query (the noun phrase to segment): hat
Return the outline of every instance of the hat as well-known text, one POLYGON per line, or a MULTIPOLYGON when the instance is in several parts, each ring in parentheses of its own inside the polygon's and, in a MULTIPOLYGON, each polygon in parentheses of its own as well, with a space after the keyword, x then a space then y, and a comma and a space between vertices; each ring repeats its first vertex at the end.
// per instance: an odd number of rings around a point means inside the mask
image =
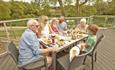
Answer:
POLYGON ((79 21, 82 22, 86 23, 86 19, 84 18, 83 18, 79 21))

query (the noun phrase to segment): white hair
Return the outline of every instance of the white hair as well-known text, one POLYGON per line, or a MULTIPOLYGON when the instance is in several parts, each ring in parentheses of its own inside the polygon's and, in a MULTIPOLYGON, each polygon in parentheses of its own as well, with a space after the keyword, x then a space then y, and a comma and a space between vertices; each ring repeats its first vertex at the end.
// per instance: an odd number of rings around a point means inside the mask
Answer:
POLYGON ((33 19, 29 19, 31 20, 28 20, 27 25, 28 29, 31 25, 38 24, 37 20, 33 19))
POLYGON ((86 23, 86 19, 84 18, 83 18, 79 21, 82 22, 86 23))

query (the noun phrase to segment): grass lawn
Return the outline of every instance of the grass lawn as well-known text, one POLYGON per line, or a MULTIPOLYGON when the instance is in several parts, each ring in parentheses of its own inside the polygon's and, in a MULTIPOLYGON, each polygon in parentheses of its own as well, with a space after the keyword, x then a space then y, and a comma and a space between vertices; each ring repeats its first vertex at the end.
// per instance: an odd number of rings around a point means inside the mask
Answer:
MULTIPOLYGON (((11 28, 13 29, 9 29, 8 31, 10 35, 10 37, 14 37, 17 36, 15 37, 20 38, 21 34, 24 32, 25 28, 11 28)), ((2 29, 0 32, 0 37, 7 37, 5 30, 3 31, 2 29)))

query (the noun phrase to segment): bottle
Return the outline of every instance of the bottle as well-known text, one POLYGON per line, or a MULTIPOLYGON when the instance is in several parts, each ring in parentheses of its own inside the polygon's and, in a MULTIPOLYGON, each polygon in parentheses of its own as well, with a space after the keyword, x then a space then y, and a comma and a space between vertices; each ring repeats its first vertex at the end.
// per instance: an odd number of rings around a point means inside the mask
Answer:
POLYGON ((52 34, 52 45, 55 45, 55 34, 52 34))

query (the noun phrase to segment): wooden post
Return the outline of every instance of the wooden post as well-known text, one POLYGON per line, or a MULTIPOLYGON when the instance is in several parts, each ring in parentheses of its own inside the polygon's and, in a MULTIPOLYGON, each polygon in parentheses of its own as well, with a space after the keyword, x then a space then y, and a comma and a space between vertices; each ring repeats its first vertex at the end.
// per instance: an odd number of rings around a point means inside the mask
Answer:
POLYGON ((12 22, 10 25, 10 29, 11 33, 13 33, 12 37, 14 37, 17 41, 17 38, 15 34, 15 31, 12 27, 12 22))
POLYGON ((6 33, 8 40, 10 40, 10 38, 9 34, 6 24, 7 23, 3 23, 6 33))

